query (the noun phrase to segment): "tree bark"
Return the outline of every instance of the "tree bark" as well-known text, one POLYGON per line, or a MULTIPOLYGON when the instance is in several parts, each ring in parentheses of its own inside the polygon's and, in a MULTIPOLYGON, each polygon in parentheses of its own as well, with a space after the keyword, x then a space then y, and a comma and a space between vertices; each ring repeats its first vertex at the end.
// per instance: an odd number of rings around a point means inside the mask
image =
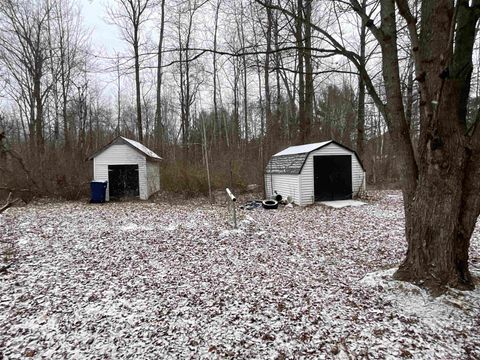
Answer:
POLYGON ((118 52, 117 54, 117 61, 116 65, 117 79, 117 119, 116 131, 116 136, 119 136, 121 133, 121 103, 121 83, 120 64, 120 60, 118 52))
POLYGON ((414 79, 413 72, 413 64, 409 64, 408 70, 406 90, 406 119, 409 126, 411 132, 414 134, 413 107, 413 103, 414 99, 413 92, 414 79))
MULTIPOLYGON (((357 126, 356 149, 359 156, 362 161, 364 156, 365 130, 365 98, 366 92, 364 80, 362 74, 358 74, 358 86, 359 90, 358 97, 358 107, 357 126)), ((362 20, 360 31, 360 44, 359 63, 361 67, 365 68, 366 64, 366 24, 362 20)), ((365 12, 366 10, 366 0, 362 0, 362 11, 365 12)))
POLYGON ((136 122, 137 126, 138 138, 140 142, 143 142, 143 131, 142 118, 141 95, 140 73, 139 50, 139 35, 138 33, 139 29, 138 24, 134 24, 134 37, 133 46, 134 50, 135 72, 136 99, 136 104, 137 120, 136 122))
POLYGON ((161 110, 162 106, 161 102, 162 88, 162 61, 164 33, 165 15, 165 0, 161 0, 161 18, 159 39, 157 59, 157 75, 156 98, 155 126, 157 145, 159 142, 163 145, 163 133, 162 114, 161 110))
MULTIPOLYGON (((472 289, 474 285, 468 267, 468 252, 471 237, 480 209, 480 185, 477 178, 480 173, 480 148, 477 134, 468 135, 466 129, 466 110, 471 78, 473 45, 475 40, 475 28, 478 16, 474 8, 469 6, 468 1, 460 1, 456 10, 450 0, 424 1, 422 5, 422 31, 420 35, 420 49, 413 48, 416 66, 417 79, 420 83, 421 95, 421 124, 419 144, 419 156, 420 162, 418 180, 411 197, 406 197, 406 232, 408 247, 406 258, 394 276, 399 279, 421 284, 438 294, 448 286, 463 289, 472 289), (455 28, 455 42, 453 37, 455 28)), ((406 2, 398 1, 402 16, 411 21, 406 2)), ((411 36, 416 34, 411 30, 411 36)))
MULTIPOLYGON (((222 127, 219 121, 218 112, 217 87, 217 58, 216 54, 217 48, 218 21, 221 2, 221 0, 217 0, 215 11, 214 33, 213 54, 213 94, 214 116, 214 137, 215 135, 215 129, 218 129, 219 133, 218 137, 220 140, 222 135, 221 130, 222 127)), ((228 148, 228 137, 225 138, 226 142, 228 148)))
MULTIPOLYGON (((265 97, 265 107, 266 129, 266 135, 268 140, 267 145, 267 152, 271 152, 270 145, 270 140, 269 136, 273 135, 272 134, 273 126, 273 121, 271 105, 270 76, 269 78, 270 64, 270 55, 272 48, 272 10, 268 7, 266 8, 267 16, 266 43, 267 48, 266 49, 264 71, 265 97)), ((271 0, 266 0, 270 2, 271 4, 271 0)))
POLYGON ((312 0, 305 0, 305 20, 304 24, 305 30, 305 48, 304 52, 305 66, 305 121, 303 128, 304 133, 303 136, 303 142, 309 142, 310 140, 311 127, 313 122, 314 85, 313 78, 312 49, 311 51, 312 44, 312 29, 311 24, 312 4, 312 0))
MULTIPOLYGON (((243 109, 243 117, 244 137, 245 145, 249 144, 248 143, 249 137, 248 112, 248 85, 247 81, 248 77, 247 66, 247 58, 245 54, 241 55, 242 61, 242 75, 243 109)), ((239 20, 237 17, 237 32, 240 44, 242 51, 246 51, 246 36, 244 26, 245 19, 244 14, 244 10, 243 3, 240 3, 240 13, 239 20)))
POLYGON ((0 214, 4 212, 9 208, 15 204, 17 202, 21 200, 17 198, 12 198, 12 192, 10 192, 7 199, 5 204, 1 207, 0 208, 0 214))
POLYGON ((296 39, 297 49, 297 54, 298 62, 297 60, 298 82, 298 118, 299 130, 298 142, 302 144, 306 142, 307 129, 306 125, 305 98, 305 83, 304 56, 303 27, 304 16, 303 18, 303 0, 297 0, 297 8, 296 31, 295 35, 296 39))
POLYGON ((43 104, 41 88, 42 66, 44 64, 37 64, 37 72, 34 78, 34 91, 33 95, 35 100, 35 130, 36 148, 38 152, 43 152, 44 148, 43 123, 44 119, 43 118, 43 104))
POLYGON ((275 51, 275 64, 276 68, 275 72, 276 78, 276 95, 275 128, 276 137, 283 140, 285 133, 284 135, 282 120, 282 116, 284 116, 281 106, 283 101, 281 91, 281 54, 279 40, 279 27, 278 25, 279 15, 277 12, 275 15, 273 24, 274 26, 273 30, 275 51))

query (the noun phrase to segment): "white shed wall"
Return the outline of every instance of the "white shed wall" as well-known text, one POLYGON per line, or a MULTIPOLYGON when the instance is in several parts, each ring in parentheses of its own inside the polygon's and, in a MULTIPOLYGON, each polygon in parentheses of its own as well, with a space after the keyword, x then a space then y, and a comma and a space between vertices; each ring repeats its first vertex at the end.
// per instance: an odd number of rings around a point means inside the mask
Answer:
POLYGON ((147 196, 149 197, 160 190, 160 166, 159 162, 153 161, 148 161, 146 162, 147 174, 147 196))
POLYGON ((298 204, 302 206, 308 205, 314 203, 314 186, 313 157, 316 156, 343 155, 351 155, 352 159, 352 192, 353 196, 358 195, 363 183, 364 173, 363 169, 354 153, 343 148, 334 143, 332 143, 324 147, 309 154, 300 175, 299 174, 300 182, 301 196, 298 204))
MULTIPOLYGON (((140 199, 147 200, 149 195, 147 185, 147 172, 146 157, 128 145, 122 144, 120 145, 112 145, 106 149, 94 158, 94 179, 97 181, 108 181, 108 165, 138 165, 139 181, 139 191, 140 199)), ((106 196, 106 201, 109 201, 109 188, 107 185, 106 196)))
POLYGON ((299 175, 279 174, 265 174, 265 182, 266 194, 268 198, 272 197, 274 195, 273 191, 275 191, 283 197, 291 196, 294 203, 296 204, 300 204, 300 192, 299 181, 300 177, 299 175))

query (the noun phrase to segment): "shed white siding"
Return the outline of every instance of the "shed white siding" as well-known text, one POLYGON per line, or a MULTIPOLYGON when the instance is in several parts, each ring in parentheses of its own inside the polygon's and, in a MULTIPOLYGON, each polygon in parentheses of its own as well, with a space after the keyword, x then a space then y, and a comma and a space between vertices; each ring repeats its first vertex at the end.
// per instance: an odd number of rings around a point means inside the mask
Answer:
POLYGON ((160 166, 159 162, 153 161, 147 161, 146 165, 147 171, 147 193, 148 197, 157 192, 160 190, 160 166))
POLYGON ((300 182, 301 196, 298 204, 302 206, 314 203, 314 163, 313 157, 316 156, 345 155, 350 155, 352 159, 351 163, 352 165, 352 193, 355 197, 361 189, 363 184, 364 172, 362 167, 354 153, 334 143, 332 143, 319 149, 311 152, 307 158, 305 163, 299 176, 300 178, 300 182))
POLYGON ((275 191, 284 197, 291 196, 294 203, 299 205, 301 200, 300 193, 300 175, 280 174, 266 174, 265 177, 266 194, 268 198, 272 197, 275 191))
POLYGON ((364 186, 365 173, 361 164, 355 152, 332 141, 327 142, 301 145, 290 147, 274 155, 267 166, 265 177, 265 189, 268 197, 273 196, 275 190, 284 197, 291 196, 294 202, 301 206, 306 206, 315 202, 314 185, 314 157, 319 156, 351 156, 352 188, 352 197, 357 196, 364 186), (268 173, 268 166, 274 170, 272 174, 268 173))
MULTIPOLYGON (((99 181, 108 181, 108 165, 138 165, 139 183, 139 197, 144 200, 148 199, 149 195, 147 183, 147 164, 146 157, 128 145, 124 144, 115 144, 117 145, 112 145, 103 151, 94 158, 94 180, 99 181)), ((109 188, 107 185, 106 197, 106 201, 109 201, 109 188)))

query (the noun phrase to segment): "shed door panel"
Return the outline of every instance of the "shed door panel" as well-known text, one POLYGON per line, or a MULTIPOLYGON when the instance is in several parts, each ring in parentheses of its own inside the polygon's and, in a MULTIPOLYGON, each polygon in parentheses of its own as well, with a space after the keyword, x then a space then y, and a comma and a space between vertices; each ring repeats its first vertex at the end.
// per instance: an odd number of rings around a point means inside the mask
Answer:
POLYGON ((352 174, 351 155, 337 155, 335 156, 314 156, 314 191, 315 201, 320 201, 343 200, 352 198, 352 174))
POLYGON ((131 197, 139 196, 139 176, 138 165, 108 165, 109 179, 109 192, 110 198, 131 197))

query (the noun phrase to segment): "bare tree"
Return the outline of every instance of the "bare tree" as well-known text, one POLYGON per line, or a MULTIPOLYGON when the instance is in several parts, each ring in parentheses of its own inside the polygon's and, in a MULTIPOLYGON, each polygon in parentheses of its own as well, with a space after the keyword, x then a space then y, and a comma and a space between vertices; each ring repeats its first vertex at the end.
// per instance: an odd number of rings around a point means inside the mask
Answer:
POLYGON ((135 79, 136 97, 136 122, 139 142, 143 142, 142 108, 141 84, 140 75, 140 58, 141 32, 142 26, 148 19, 149 12, 154 5, 154 0, 115 0, 116 8, 109 8, 109 15, 112 20, 120 29, 124 39, 131 45, 133 50, 135 79))
POLYGON ((314 84, 313 75, 312 52, 312 29, 311 25, 312 17, 312 4, 313 0, 305 0, 304 19, 303 23, 304 25, 304 43, 305 45, 303 53, 305 61, 305 101, 304 108, 305 115, 304 124, 301 128, 303 133, 302 135, 304 143, 305 142, 310 140, 311 127, 313 122, 314 84))
MULTIPOLYGON (((70 149, 71 137, 75 130, 74 124, 69 124, 68 108, 74 85, 75 80, 82 75, 82 68, 85 61, 85 49, 87 48, 86 39, 86 34, 83 30, 80 22, 79 11, 75 8, 70 0, 52 1, 52 11, 54 12, 55 40, 54 44, 56 51, 55 62, 57 76, 54 88, 55 92, 60 92, 60 102, 63 125, 64 144, 65 149, 70 149)), ((61 115, 56 112, 56 116, 61 115)))
MULTIPOLYGON (((217 57, 217 53, 216 55, 217 47, 218 29, 219 13, 222 2, 221 0, 217 0, 215 7, 214 35, 213 44, 213 95, 214 117, 214 136, 216 128, 220 129, 219 130, 219 140, 221 137, 221 125, 219 121, 218 114, 218 93, 217 84, 218 80, 217 57)), ((228 135, 225 140, 228 148, 229 145, 228 135)))
MULTIPOLYGON (((357 127, 356 148, 357 152, 362 160, 364 155, 365 131, 365 98, 366 92, 364 80, 360 73, 358 76, 358 104, 357 127)), ((359 66, 365 69, 366 65, 366 51, 367 29, 366 23, 361 20, 359 39, 360 50, 359 53, 359 66)), ((362 12, 366 13, 367 5, 367 0, 362 0, 361 4, 362 12)))
MULTIPOLYGON (((265 103, 265 108, 266 126, 267 136, 272 133, 273 125, 273 120, 271 104, 272 104, 271 98, 270 83, 270 56, 272 49, 272 38, 273 16, 271 8, 267 6, 266 11, 267 18, 266 31, 266 49, 264 69, 265 103)), ((271 152, 270 145, 270 140, 267 144, 267 152, 271 152)), ((272 0, 267 0, 270 5, 272 0)))
POLYGON ((297 49, 298 93, 298 109, 299 137, 298 142, 305 143, 308 130, 307 129, 307 122, 305 110, 305 75, 304 62, 305 56, 303 36, 304 14, 304 5, 303 0, 297 0, 296 15, 296 28, 295 34, 297 49))
POLYGON ((163 134, 162 127, 163 129, 162 118, 162 106, 161 102, 162 88, 162 61, 164 37, 165 23, 165 0, 161 0, 161 7, 160 9, 161 13, 160 28, 158 48, 157 63, 157 78, 156 101, 155 125, 157 141, 162 141, 163 145, 163 134))
POLYGON ((121 103, 121 80, 120 61, 120 57, 118 53, 117 52, 116 61, 116 65, 117 87, 117 119, 116 128, 115 132, 117 136, 120 135, 121 127, 121 108, 122 110, 121 103))
POLYGON ((47 2, 34 3, 28 2, 18 2, 11 0, 4 0, 0 9, 0 60, 7 69, 11 78, 12 91, 16 93, 29 108, 29 133, 31 144, 36 146, 39 151, 43 151, 44 141, 44 105, 53 82, 51 80, 45 85, 45 78, 47 62, 50 55, 48 48, 48 20, 51 10, 47 2))
MULTIPOLYGON (((248 113, 248 83, 247 60, 247 56, 243 54, 242 59, 242 66, 243 104, 244 128, 244 132, 245 144, 249 143, 248 142, 249 136, 248 113)), ((242 49, 246 49, 246 35, 244 27, 245 18, 244 13, 244 8, 241 2, 240 12, 240 16, 237 20, 237 29, 240 45, 242 49)))
POLYGON ((190 0, 180 6, 178 10, 176 27, 177 35, 179 60, 177 64, 179 72, 179 81, 180 113, 181 120, 180 129, 182 136, 183 148, 183 152, 185 160, 190 160, 188 155, 190 144, 190 135, 192 123, 192 105, 194 105, 199 88, 203 80, 201 79, 203 71, 202 65, 195 61, 198 56, 190 47, 194 41, 195 25, 194 21, 196 13, 206 2, 199 3, 195 0, 190 0))

